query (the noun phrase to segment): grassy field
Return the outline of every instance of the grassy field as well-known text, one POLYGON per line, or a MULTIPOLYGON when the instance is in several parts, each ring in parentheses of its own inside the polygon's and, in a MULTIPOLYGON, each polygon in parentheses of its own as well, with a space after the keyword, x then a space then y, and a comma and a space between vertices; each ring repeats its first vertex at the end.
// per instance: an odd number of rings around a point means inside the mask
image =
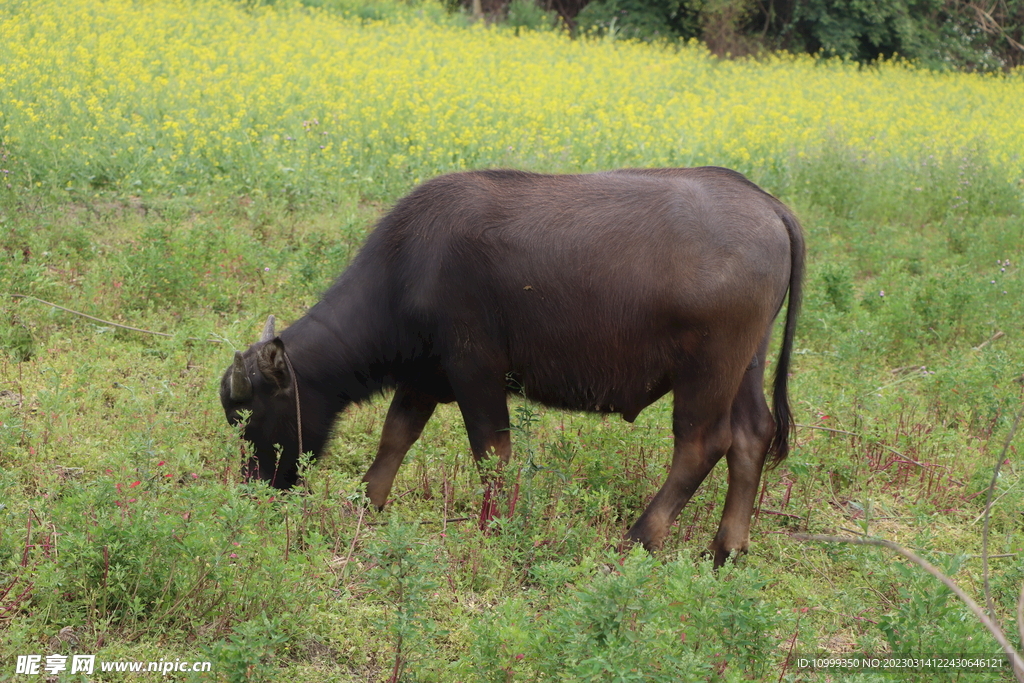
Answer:
MULTIPOLYGON (((792 531, 879 536, 916 549, 983 601, 982 541, 986 492, 1024 391, 1024 126, 1020 114, 1024 77, 938 74, 895 63, 871 68, 792 57, 720 63, 697 44, 677 49, 459 26, 422 5, 386 5, 374 19, 285 5, 252 9, 218 2, 0 1, 0 679, 33 680, 14 674, 17 655, 96 654, 101 661, 209 660, 212 673, 169 675, 172 681, 465 681, 1010 680, 1008 672, 821 673, 797 666, 791 654, 994 655, 998 646, 944 587, 882 549, 796 543, 792 531), (807 231, 810 262, 790 394, 800 425, 790 459, 766 476, 747 558, 716 573, 698 557, 716 529, 725 491, 725 467, 714 472, 682 515, 663 553, 619 555, 609 550, 662 483, 671 449, 669 400, 650 406, 634 424, 512 401, 515 453, 506 490, 519 490, 514 513, 485 534, 473 522, 483 494, 456 406, 442 406, 407 459, 384 514, 363 510, 359 481, 377 445, 386 399, 346 411, 326 456, 308 469, 302 491, 287 494, 240 482, 241 444, 224 420, 216 390, 233 351, 254 342, 268 313, 284 324, 299 318, 349 261, 382 211, 418 181, 451 170, 499 166, 558 172, 706 163, 740 169, 795 208, 807 231), (168 336, 132 332, 9 294, 22 294, 168 336)), ((1024 573, 1024 489, 1019 435, 1004 456, 989 523, 990 591, 999 619, 1010 626, 1024 573)), ((134 681, 124 673, 63 674, 59 680, 134 681)))

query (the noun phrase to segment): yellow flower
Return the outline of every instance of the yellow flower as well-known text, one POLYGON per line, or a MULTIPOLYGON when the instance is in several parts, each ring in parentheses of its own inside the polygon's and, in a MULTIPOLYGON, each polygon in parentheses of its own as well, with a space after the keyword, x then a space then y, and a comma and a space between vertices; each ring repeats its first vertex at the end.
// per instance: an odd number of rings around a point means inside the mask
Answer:
POLYGON ((965 149, 977 149, 1012 180, 1024 176, 1024 126, 1019 112, 1024 72, 1001 76, 927 72, 896 63, 865 69, 835 61, 819 63, 806 56, 777 55, 763 61, 718 61, 696 42, 672 51, 645 44, 575 41, 556 33, 512 33, 498 28, 441 26, 411 17, 402 21, 362 22, 287 3, 250 10, 237 3, 110 0, 0 0, 0 124, 7 146, 60 183, 77 176, 91 157, 109 158, 107 173, 128 182, 139 178, 150 191, 184 186, 195 189, 224 176, 237 185, 288 183, 298 187, 340 187, 341 181, 374 178, 399 189, 415 179, 461 168, 509 165, 556 171, 594 170, 620 166, 720 164, 755 172, 761 167, 782 168, 792 160, 834 145, 851 147, 862 157, 946 163, 965 149))

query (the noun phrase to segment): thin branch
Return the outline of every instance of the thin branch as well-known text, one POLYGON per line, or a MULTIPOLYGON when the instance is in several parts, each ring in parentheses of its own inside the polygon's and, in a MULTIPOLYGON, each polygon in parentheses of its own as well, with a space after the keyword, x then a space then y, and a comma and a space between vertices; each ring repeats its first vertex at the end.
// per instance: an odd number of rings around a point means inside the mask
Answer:
MULTIPOLYGON (((168 338, 172 338, 176 335, 166 333, 153 331, 122 324, 106 320, 47 301, 32 296, 13 293, 9 293, 10 297, 35 301, 72 314, 82 317, 110 326, 131 331, 168 338)), ((201 341, 213 343, 224 343, 225 339, 209 338, 205 339, 193 337, 187 337, 186 340, 197 341, 201 341)))
POLYGON ((1008 641, 998 624, 993 621, 978 604, 947 576, 925 559, 895 543, 884 539, 870 538, 859 538, 805 534, 794 534, 790 537, 799 541, 806 541, 878 546, 888 548, 916 564, 941 582, 959 597, 990 632, 1008 656, 1015 676, 1019 683, 1024 683, 1024 660, 1008 641))
POLYGON ((1024 416, 1024 403, 1018 412, 995 465, 991 482, 988 488, 984 513, 984 520, 982 542, 983 568, 983 579, 986 604, 989 614, 995 617, 995 609, 991 596, 988 566, 988 540, 990 521, 990 513, 993 502, 993 495, 998 479, 1001 466, 1005 459, 1007 452, 1024 416))
POLYGON ((1008 487, 997 497, 992 501, 991 506, 987 506, 985 510, 976 517, 970 524, 972 526, 985 518, 991 508, 994 508, 999 501, 1008 494, 1012 492, 1013 490, 1024 478, 1018 478, 1017 481, 1012 484, 1008 487))
POLYGON ((799 614, 795 627, 794 633, 790 640, 786 659, 782 668, 778 681, 778 683, 781 683, 792 659, 792 655, 795 644, 798 637, 800 620, 803 615, 799 614))
MULTIPOLYGON (((955 553, 948 551, 930 549, 928 552, 947 555, 956 555, 968 559, 980 559, 985 557, 985 555, 979 554, 971 554, 955 553)), ((1004 553, 995 555, 988 555, 989 559, 1017 557, 1021 553, 1004 553)), ((870 536, 862 531, 850 529, 843 527, 837 527, 842 531, 864 537, 870 536)), ((917 551, 921 549, 911 547, 910 551, 917 551)), ((882 518, 874 518, 877 519, 884 519, 882 518)))
POLYGON ((972 3, 968 3, 968 6, 976 12, 977 22, 982 30, 991 35, 1001 35, 1010 45, 1019 50, 1024 51, 1024 45, 1011 38, 1004 28, 992 16, 990 12, 972 3))
POLYGON ((993 342, 998 340, 1004 337, 1005 333, 1002 331, 997 331, 997 332, 984 342, 983 342, 978 346, 973 348, 972 350, 977 351, 981 350, 993 342))
POLYGON ((806 521, 806 518, 803 516, 793 514, 779 511, 771 510, 763 508, 759 508, 758 511, 759 514, 764 514, 785 517, 802 521, 806 521))
POLYGON ((356 528, 342 569, 342 578, 344 579, 348 572, 348 566, 352 557, 366 510, 366 506, 360 506, 356 528))
POLYGON ((1022 584, 1020 597, 1019 598, 1017 608, 1017 618, 1018 632, 1021 642, 1022 648, 1024 648, 1024 584, 1022 584))

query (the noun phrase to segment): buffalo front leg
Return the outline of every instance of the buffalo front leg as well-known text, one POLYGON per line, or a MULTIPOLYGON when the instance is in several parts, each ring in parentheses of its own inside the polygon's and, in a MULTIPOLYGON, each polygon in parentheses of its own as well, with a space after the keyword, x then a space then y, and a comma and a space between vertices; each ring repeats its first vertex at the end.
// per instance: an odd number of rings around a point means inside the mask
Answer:
POLYGON ((462 387, 452 384, 463 416, 472 453, 480 471, 485 486, 484 497, 479 519, 480 529, 486 529, 491 520, 499 516, 498 499, 500 491, 500 480, 493 475, 511 458, 511 438, 509 424, 509 416, 502 379, 504 375, 500 373, 489 381, 481 377, 473 382, 467 382, 462 387), (489 462, 496 455, 497 462, 489 462))
POLYGON ((384 422, 380 441, 375 459, 363 479, 366 484, 366 492, 372 504, 379 509, 383 508, 391 489, 399 468, 408 451, 421 434, 426 423, 432 414, 437 404, 436 400, 409 387, 400 385, 396 391, 384 422))

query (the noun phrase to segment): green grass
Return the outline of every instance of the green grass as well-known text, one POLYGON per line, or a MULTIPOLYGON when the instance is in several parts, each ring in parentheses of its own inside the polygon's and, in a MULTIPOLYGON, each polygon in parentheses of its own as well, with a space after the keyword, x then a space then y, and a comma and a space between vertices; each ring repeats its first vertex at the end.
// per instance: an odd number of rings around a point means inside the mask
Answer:
MULTIPOLYGON (((800 427, 792 456, 766 477, 748 557, 716 574, 697 557, 716 529, 725 491, 725 468, 717 468, 682 515, 665 550, 652 558, 639 550, 623 557, 609 550, 662 483, 670 452, 670 402, 663 399, 630 426, 619 419, 555 411, 513 401, 516 452, 505 489, 518 491, 515 513, 485 535, 471 519, 480 509, 482 490, 456 406, 441 406, 400 471, 387 512, 363 512, 358 482, 374 451, 387 403, 383 398, 343 414, 327 454, 308 470, 303 491, 286 494, 239 482, 240 444, 220 411, 216 388, 233 350, 253 342, 267 313, 293 322, 345 265, 385 206, 351 200, 297 209, 270 198, 199 195, 146 202, 116 197, 71 203, 31 194, 8 198, 0 208, 0 292, 32 295, 110 320, 174 335, 164 338, 121 330, 23 299, 4 298, 0 307, 0 678, 12 675, 16 654, 72 652, 67 627, 83 651, 105 660, 186 658, 212 661, 215 680, 457 681, 600 680, 830 680, 786 662, 788 652, 996 653, 994 641, 938 583, 878 549, 797 544, 787 536, 795 530, 879 535, 920 550, 976 596, 981 596, 981 515, 993 464, 1021 402, 1024 222, 1020 193, 974 156, 953 169, 899 168, 847 159, 839 148, 794 164, 786 175, 762 178, 802 215, 811 251, 791 394, 800 427)), ((1024 575, 1020 446, 1012 446, 996 489, 990 537, 993 595, 1001 618, 1008 623, 1024 575)), ((959 680, 963 674, 860 675, 857 680, 959 680)), ((1005 675, 971 674, 970 681, 1009 680, 1005 675)))

